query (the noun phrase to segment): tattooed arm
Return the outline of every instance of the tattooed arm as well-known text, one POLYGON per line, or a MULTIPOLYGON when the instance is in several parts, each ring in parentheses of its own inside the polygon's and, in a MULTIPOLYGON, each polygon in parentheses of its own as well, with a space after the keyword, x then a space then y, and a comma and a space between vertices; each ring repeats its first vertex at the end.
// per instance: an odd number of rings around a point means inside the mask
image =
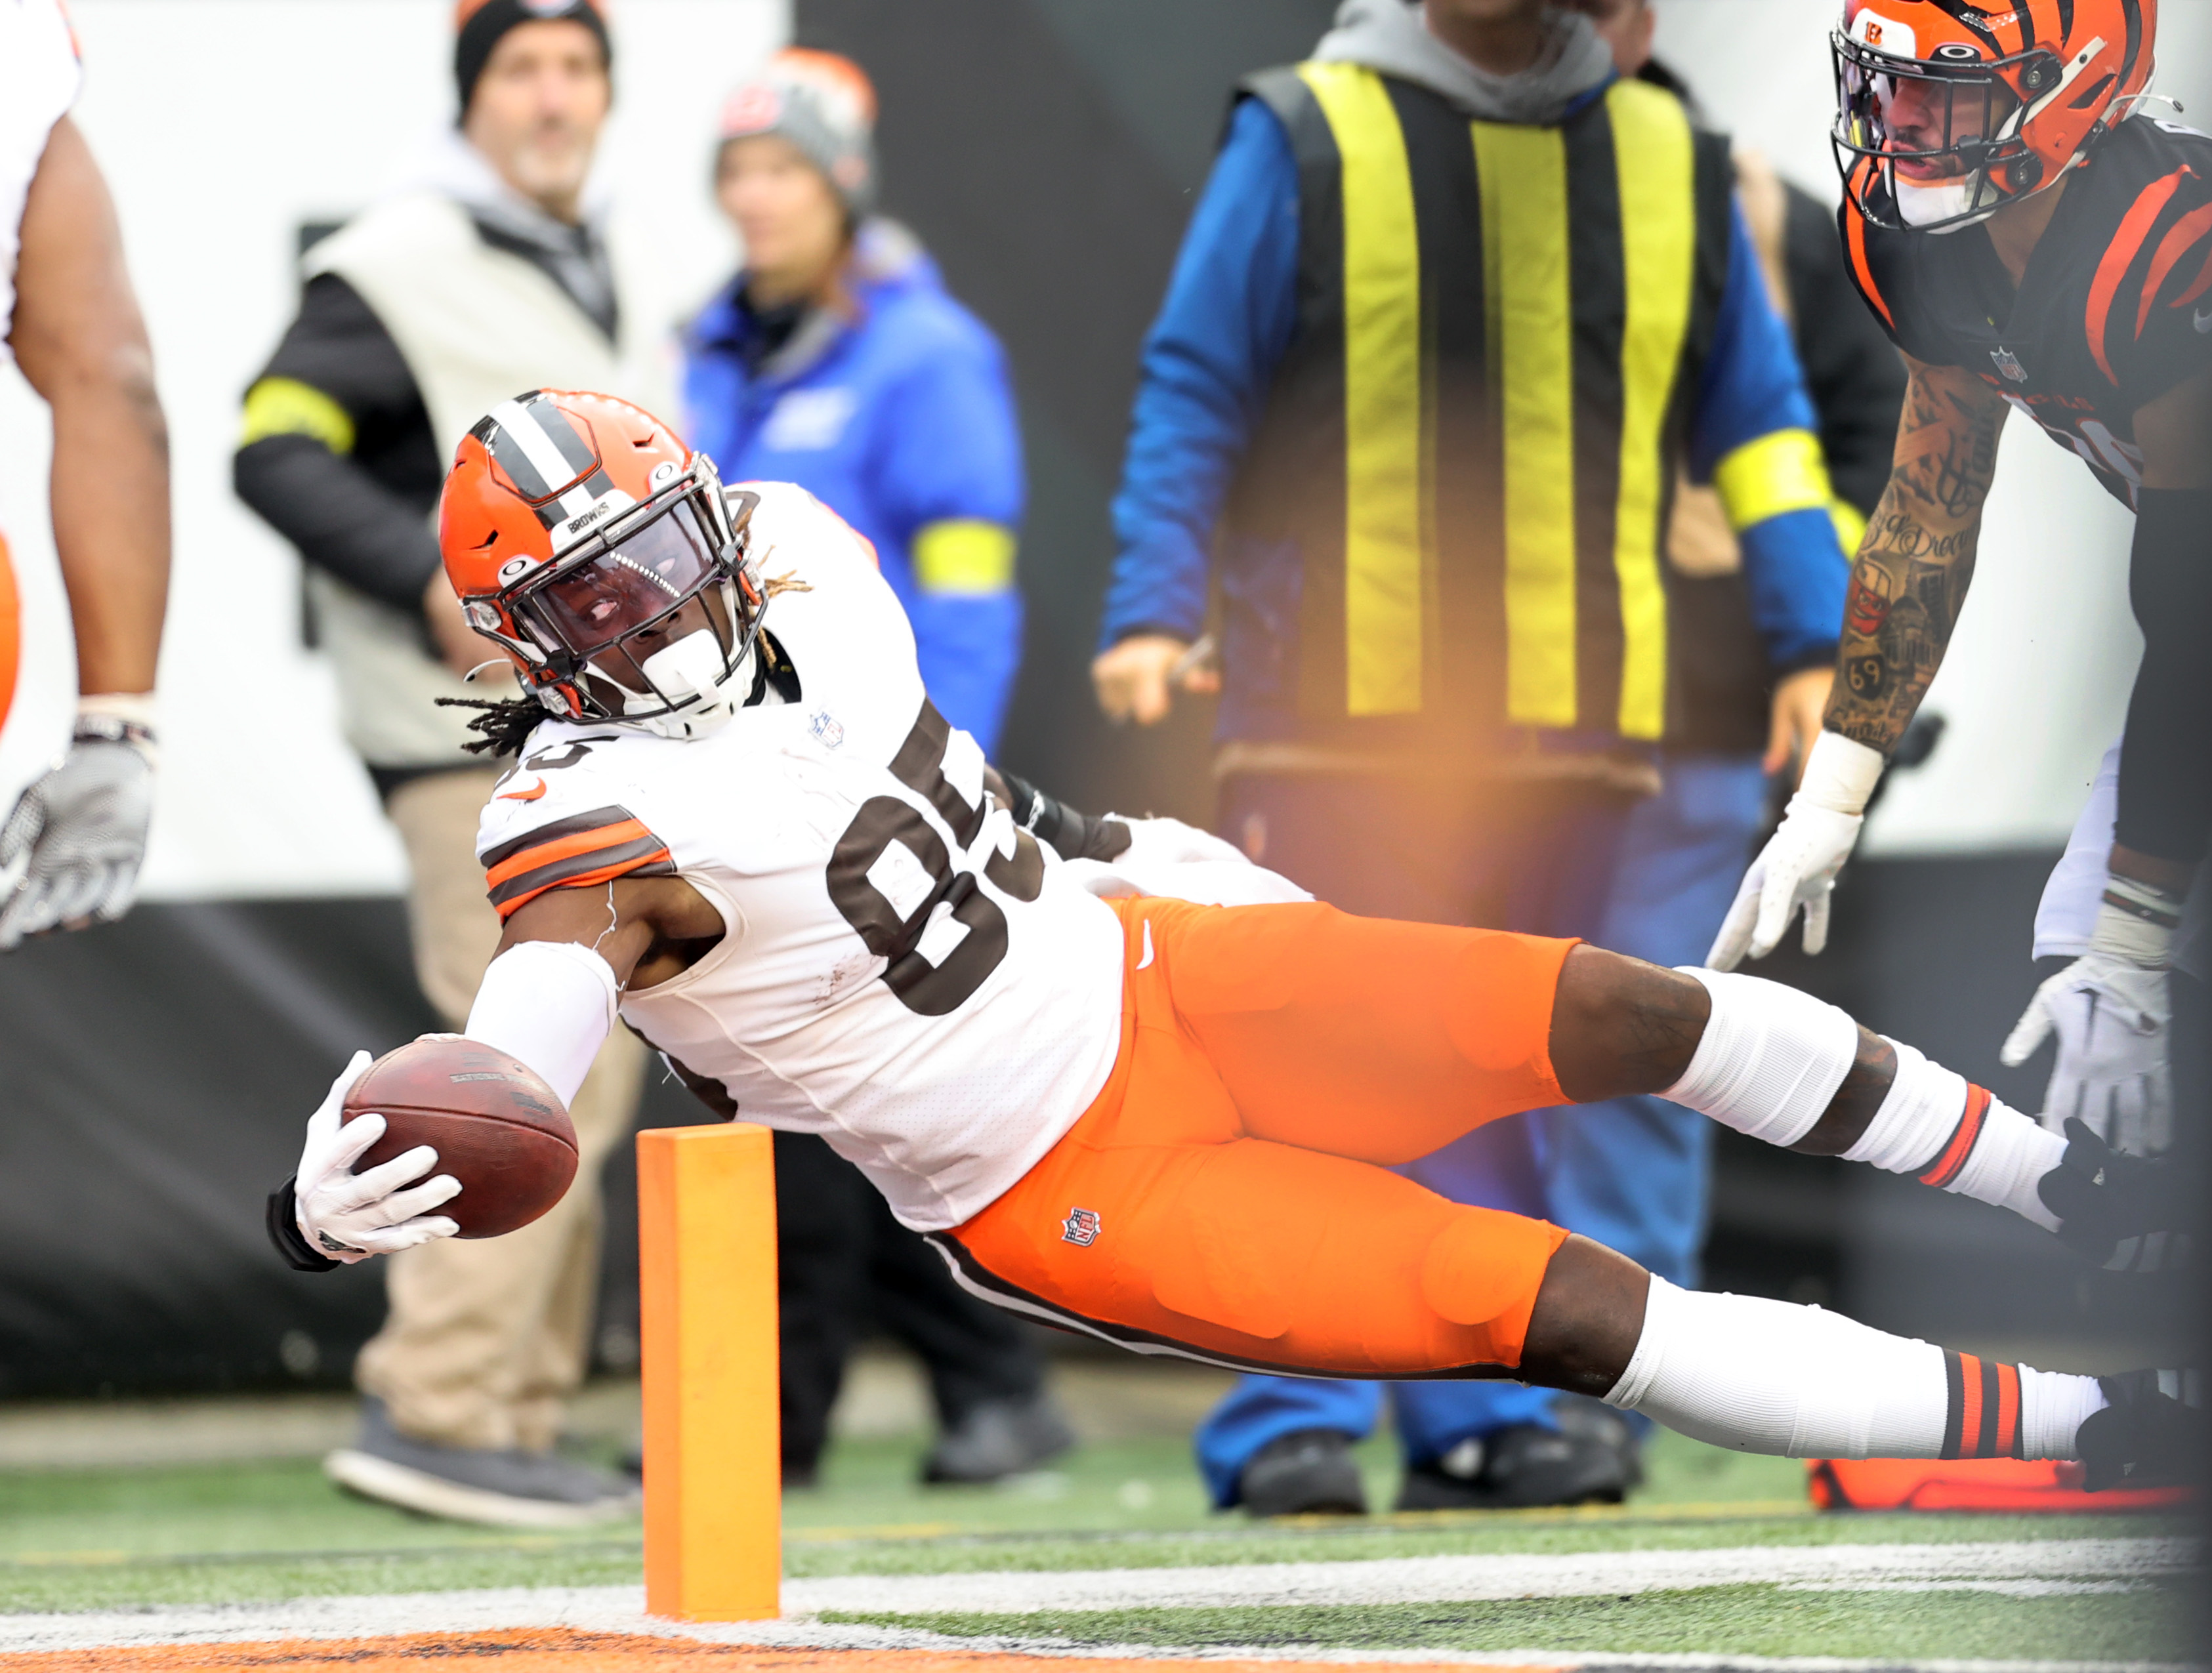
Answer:
POLYGON ((1957 622, 1972 576, 1984 507, 1994 471, 1997 437, 2009 408, 1972 372, 1923 364, 1907 357, 1909 380, 1890 478, 1858 552, 1848 597, 1836 680, 1825 715, 1825 728, 1887 755, 1895 749, 1931 682, 1957 622))
POLYGON ((1708 966, 1723 971, 1771 951, 1801 907, 1808 955, 1825 946, 1832 883, 1852 850, 1874 786, 1930 684, 1959 618, 1971 577, 2007 403, 1969 372, 1923 364, 1906 356, 1909 380, 1891 475, 1858 553, 1847 598, 1837 677, 1801 782, 1781 824, 1749 868, 1708 956, 1708 966))

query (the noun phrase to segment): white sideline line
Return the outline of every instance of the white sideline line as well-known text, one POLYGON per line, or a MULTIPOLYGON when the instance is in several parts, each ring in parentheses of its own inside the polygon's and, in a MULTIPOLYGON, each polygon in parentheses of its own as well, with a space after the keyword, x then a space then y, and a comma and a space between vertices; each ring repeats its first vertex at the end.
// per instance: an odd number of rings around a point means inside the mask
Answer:
POLYGON ((2186 1541, 2107 1538, 2040 1542, 1668 1549, 1533 1555, 1471 1555, 1153 1569, 951 1573, 787 1581, 785 1606, 791 1613, 966 1613, 995 1615, 1122 1609, 1406 1603, 1641 1593, 1741 1584, 2014 1579, 2139 1579, 2181 1571, 2193 1555, 2186 1541))
MULTIPOLYGON (((2191 1542, 2169 1538, 2107 1538, 2039 1542, 1636 1551, 1549 1555, 1479 1555, 1201 1568, 845 1577, 787 1581, 784 1621, 684 1626, 644 1615, 642 1587, 519 1588, 298 1599, 275 1604, 166 1606, 125 1611, 0 1615, 0 1652, 480 1632, 526 1627, 659 1634, 766 1647, 1010 1650, 1077 1658, 1110 1657, 1565 1666, 1773 1670, 1778 1673, 1862 1673, 1897 1661, 1597 1653, 1206 1648, 1074 1646, 1064 1640, 955 1638, 908 1629, 818 1621, 820 1612, 1030 1614, 1049 1609, 1501 1600, 1524 1597, 1620 1595, 1750 1583, 1826 1583, 1872 1591, 1905 1581, 2136 1580, 2185 1571, 2196 1555, 2191 1542)), ((2153 1663, 1927 1662, 1911 1664, 1929 1673, 2148 1673, 2153 1663)))

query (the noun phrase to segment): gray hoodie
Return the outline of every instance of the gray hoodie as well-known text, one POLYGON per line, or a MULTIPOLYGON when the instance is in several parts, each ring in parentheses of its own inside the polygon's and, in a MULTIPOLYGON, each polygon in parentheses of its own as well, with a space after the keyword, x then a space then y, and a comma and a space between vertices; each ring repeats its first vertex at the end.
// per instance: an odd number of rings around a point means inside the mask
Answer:
POLYGON ((1431 33, 1418 6, 1403 0, 1344 0, 1329 30, 1313 54, 1316 60, 1353 62, 1438 93, 1469 118, 1529 125, 1557 124, 1576 99, 1603 83, 1614 70, 1610 52, 1587 17, 1547 8, 1543 16, 1547 37, 1534 64, 1516 76, 1498 76, 1480 68, 1431 33))

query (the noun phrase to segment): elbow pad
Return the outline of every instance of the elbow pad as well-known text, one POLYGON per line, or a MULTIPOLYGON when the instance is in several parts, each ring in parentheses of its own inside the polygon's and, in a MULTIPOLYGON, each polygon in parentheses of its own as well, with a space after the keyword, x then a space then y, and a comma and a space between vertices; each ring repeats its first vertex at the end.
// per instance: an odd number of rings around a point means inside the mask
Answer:
POLYGON ((464 1031, 465 1037, 517 1058, 546 1081, 567 1106, 570 1105, 616 1020, 619 989, 612 969, 596 951, 573 943, 526 942, 502 952, 486 970, 464 1031))

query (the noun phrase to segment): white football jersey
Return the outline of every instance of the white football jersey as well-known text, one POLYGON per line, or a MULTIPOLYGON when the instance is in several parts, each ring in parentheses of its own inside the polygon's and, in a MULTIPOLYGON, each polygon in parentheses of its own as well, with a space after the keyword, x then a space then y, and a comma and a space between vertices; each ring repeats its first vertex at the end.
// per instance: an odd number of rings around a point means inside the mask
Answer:
POLYGON ((725 938, 697 964, 668 981, 621 998, 621 1015, 708 1096, 726 1095, 739 1118, 818 1135, 866 1173, 905 1225, 926 1232, 958 1226, 1007 1190, 1068 1130, 1104 1086, 1120 1046, 1123 960, 1121 921, 984 791, 982 751, 927 703, 909 625, 864 541, 801 488, 758 482, 750 535, 763 576, 797 584, 771 597, 765 626, 797 670, 799 700, 749 706, 707 738, 678 742, 619 724, 546 723, 486 806, 477 848, 503 916, 550 887, 595 887, 618 876, 679 875, 721 912, 725 938))
POLYGON ((27 193, 55 123, 69 111, 77 94, 81 72, 75 39, 59 0, 0 0, 0 355, 13 359, 7 341, 12 330, 21 225, 27 193))

